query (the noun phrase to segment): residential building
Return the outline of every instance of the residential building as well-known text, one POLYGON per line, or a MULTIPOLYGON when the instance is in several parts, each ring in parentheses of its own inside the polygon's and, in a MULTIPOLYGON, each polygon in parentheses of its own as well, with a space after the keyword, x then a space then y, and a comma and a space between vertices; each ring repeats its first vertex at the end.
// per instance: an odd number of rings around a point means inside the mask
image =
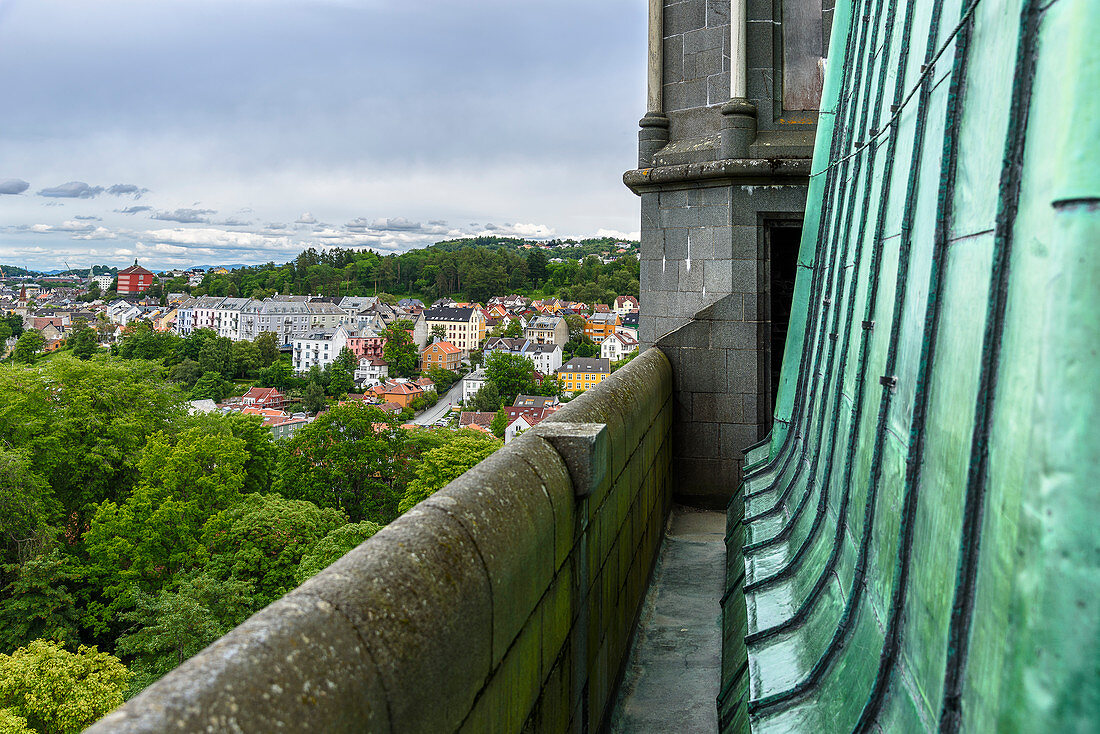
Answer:
POLYGON ((348 333, 347 346, 357 357, 371 359, 384 359, 385 339, 374 331, 343 324, 348 333))
POLYGON ((280 344, 290 344, 296 337, 300 337, 314 331, 311 327, 311 315, 304 297, 275 296, 261 301, 252 300, 242 308, 240 333, 242 339, 253 340, 261 333, 272 332, 278 336, 280 344))
POLYGON ((424 390, 416 384, 405 381, 394 380, 385 382, 369 389, 368 392, 384 402, 394 403, 403 408, 407 407, 417 398, 423 395, 424 390))
POLYGON ((292 360, 294 370, 299 373, 305 373, 315 366, 323 369, 334 361, 346 344, 349 333, 341 325, 331 331, 319 331, 293 339, 292 360))
POLYGON ((468 402, 486 384, 487 376, 484 369, 479 369, 464 376, 462 380, 462 402, 468 402))
POLYGON ((459 417, 459 428, 474 428, 482 430, 486 432, 490 432, 490 426, 492 421, 495 416, 495 412, 462 411, 459 417))
POLYGON ((575 357, 564 363, 557 373, 563 390, 567 392, 577 392, 589 389, 602 382, 611 373, 610 360, 603 358, 591 358, 575 357))
POLYGON ((247 298, 229 297, 223 299, 216 308, 214 315, 215 322, 214 327, 219 336, 228 338, 234 341, 241 340, 241 319, 243 310, 252 300, 247 298))
POLYGON ((530 321, 524 331, 524 337, 537 343, 546 344, 555 344, 562 347, 569 342, 569 327, 564 318, 555 316, 543 316, 537 317, 530 321))
POLYGON ((513 403, 513 407, 532 407, 543 408, 560 405, 560 400, 554 396, 547 396, 529 395, 519 394, 513 403))
POLYGON ((623 332, 619 332, 606 337, 601 343, 601 357, 609 360, 613 362, 621 360, 628 355, 637 351, 639 346, 637 339, 623 332))
POLYGON ((117 293, 120 295, 127 295, 140 293, 146 290, 152 286, 155 277, 152 272, 139 266, 136 260, 134 265, 118 272, 117 279, 118 277, 117 293))
POLYGON ((373 296, 366 297, 354 296, 346 296, 339 301, 338 305, 345 313, 345 322, 354 326, 359 324, 359 320, 360 316, 370 311, 378 301, 378 298, 373 296))
POLYGON ((431 343, 420 352, 420 370, 426 370, 436 368, 454 371, 458 369, 462 356, 462 350, 445 340, 431 343))
POLYGON ((89 284, 94 283, 99 286, 100 291, 104 293, 107 292, 114 281, 115 276, 111 274, 106 274, 102 275, 94 275, 89 278, 89 284))
POLYGON ((599 344, 607 337, 615 333, 621 324, 621 321, 616 313, 603 313, 597 312, 586 318, 584 332, 586 337, 594 343, 599 344))
POLYGON ((310 318, 310 331, 332 330, 344 323, 347 318, 347 312, 333 303, 321 300, 313 300, 306 304, 310 318))
POLYGON ((384 381, 388 376, 388 364, 385 360, 378 358, 361 358, 357 369, 354 374, 354 378, 357 384, 371 384, 384 381))
POLYGON ((637 313, 639 310, 639 304, 637 299, 633 296, 618 296, 615 300, 613 306, 613 311, 621 317, 628 313, 637 313))
POLYGON ((259 408, 276 409, 281 409, 285 403, 285 396, 275 388, 252 387, 242 397, 242 403, 247 406, 259 408))
POLYGON ((484 335, 484 317, 479 309, 468 307, 434 307, 421 312, 421 318, 427 339, 431 338, 433 329, 440 326, 443 330, 443 338, 461 350, 463 357, 468 356, 469 352, 480 348, 484 335))
POLYGON ((176 322, 174 328, 175 333, 184 336, 190 335, 194 328, 194 310, 197 299, 193 298, 187 298, 178 305, 176 312, 176 322))
POLYGON ((192 331, 202 329, 211 329, 217 331, 218 327, 218 321, 217 316, 219 308, 224 298, 212 296, 204 296, 197 299, 193 308, 192 327, 192 331))

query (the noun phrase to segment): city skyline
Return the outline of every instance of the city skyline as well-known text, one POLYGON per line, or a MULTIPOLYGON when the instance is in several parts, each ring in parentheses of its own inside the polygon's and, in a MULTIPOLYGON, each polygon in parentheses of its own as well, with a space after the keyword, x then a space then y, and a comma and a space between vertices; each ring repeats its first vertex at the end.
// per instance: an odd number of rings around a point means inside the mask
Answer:
POLYGON ((594 4, 568 0, 517 5, 496 0, 464 7, 433 0, 407 8, 390 3, 329 0, 170 1, 154 4, 125 0, 97 2, 0 0, 0 68, 8 79, 6 112, 0 118, 0 262, 42 270, 131 263, 136 258, 156 269, 205 264, 283 262, 309 247, 349 247, 396 253, 448 238, 486 234, 535 238, 599 236, 637 237, 637 202, 619 179, 635 163, 632 131, 644 105, 645 4, 620 0, 594 4))

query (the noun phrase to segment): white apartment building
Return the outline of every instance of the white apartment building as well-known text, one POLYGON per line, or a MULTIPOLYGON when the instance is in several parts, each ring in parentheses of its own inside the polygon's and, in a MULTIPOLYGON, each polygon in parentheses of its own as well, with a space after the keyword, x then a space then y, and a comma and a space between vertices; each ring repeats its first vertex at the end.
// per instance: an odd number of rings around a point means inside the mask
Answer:
POLYGON ((338 326, 335 330, 327 332, 314 332, 302 337, 298 337, 293 340, 292 360, 294 372, 304 373, 310 370, 315 365, 323 369, 333 362, 347 343, 348 333, 344 327, 338 326))
POLYGON ((637 351, 639 347, 637 339, 630 335, 622 332, 619 332, 606 337, 601 343, 601 358, 608 359, 614 362, 622 359, 631 353, 637 351))
POLYGON ((260 301, 252 300, 242 308, 240 333, 241 339, 253 340, 263 332, 272 332, 277 335, 280 344, 290 344, 296 338, 311 333, 311 315, 305 302, 301 300, 288 300, 284 297, 273 297, 260 301))
POLYGON ((241 317, 243 308, 252 301, 248 298, 242 298, 231 297, 222 299, 215 312, 215 327, 219 336, 226 337, 234 341, 241 340, 241 317))
POLYGON ((197 299, 194 305, 192 323, 192 330, 205 329, 211 329, 217 331, 218 325, 217 315, 219 307, 224 299, 222 297, 204 296, 197 299))

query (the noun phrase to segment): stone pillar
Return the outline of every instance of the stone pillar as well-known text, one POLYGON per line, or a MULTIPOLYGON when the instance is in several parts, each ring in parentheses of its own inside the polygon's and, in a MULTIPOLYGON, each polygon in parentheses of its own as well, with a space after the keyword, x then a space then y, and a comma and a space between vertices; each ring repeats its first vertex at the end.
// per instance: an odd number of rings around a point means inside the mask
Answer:
POLYGON ((647 104, 647 111, 644 117, 640 120, 638 168, 647 168, 653 166, 653 156, 669 143, 669 132, 670 122, 663 110, 663 86, 664 0, 649 0, 649 24, 647 81, 648 85, 647 104))
POLYGON ((730 21, 730 101, 721 107, 722 121, 719 146, 719 154, 722 159, 741 159, 749 157, 749 147, 755 141, 757 130, 757 111, 755 105, 747 99, 747 55, 746 0, 731 0, 730 21))

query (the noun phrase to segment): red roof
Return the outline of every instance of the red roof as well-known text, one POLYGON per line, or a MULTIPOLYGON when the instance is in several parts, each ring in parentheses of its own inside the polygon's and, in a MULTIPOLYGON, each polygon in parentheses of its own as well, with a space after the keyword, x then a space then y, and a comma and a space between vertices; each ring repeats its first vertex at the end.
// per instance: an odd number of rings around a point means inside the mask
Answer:
POLYGON ((131 274, 146 275, 152 275, 152 272, 136 264, 125 269, 118 271, 117 275, 119 276, 131 274))
POLYGON ((271 399, 282 397, 276 388, 268 388, 252 387, 241 397, 246 398, 250 398, 257 401, 265 401, 271 399))
POLYGON ((460 414, 459 423, 459 427, 479 427, 488 428, 495 416, 495 412, 486 412, 464 411, 460 414))
POLYGON ((449 342, 445 341, 440 341, 429 345, 424 349, 424 353, 431 351, 436 348, 434 351, 441 351, 446 354, 460 354, 461 350, 449 342))

